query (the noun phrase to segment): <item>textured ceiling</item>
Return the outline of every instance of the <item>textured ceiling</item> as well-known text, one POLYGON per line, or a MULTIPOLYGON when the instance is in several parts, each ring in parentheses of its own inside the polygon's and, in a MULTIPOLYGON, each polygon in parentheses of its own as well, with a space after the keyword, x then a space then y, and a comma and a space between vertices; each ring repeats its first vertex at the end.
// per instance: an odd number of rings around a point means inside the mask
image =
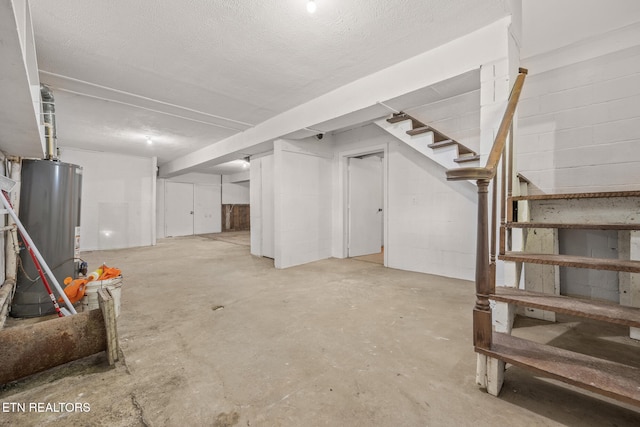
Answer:
POLYGON ((157 155, 160 164, 231 135, 343 85, 482 27, 508 14, 505 0, 388 0, 316 0, 319 9, 312 16, 305 11, 306 0, 230 0, 220 1, 202 0, 162 1, 152 0, 89 2, 85 0, 31 0, 36 45, 41 82, 52 85, 57 102, 58 134, 60 147, 77 147, 146 156, 157 155), (144 135, 154 136, 153 146, 146 145, 144 135))

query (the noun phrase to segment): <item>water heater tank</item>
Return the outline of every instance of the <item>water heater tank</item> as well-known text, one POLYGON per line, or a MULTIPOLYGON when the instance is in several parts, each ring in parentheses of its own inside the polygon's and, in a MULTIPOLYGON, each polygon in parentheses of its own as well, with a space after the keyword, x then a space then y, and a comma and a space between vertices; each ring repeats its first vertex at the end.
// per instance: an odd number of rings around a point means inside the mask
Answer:
MULTIPOLYGON (((76 277, 75 251, 76 231, 80 224, 80 217, 82 170, 81 166, 46 160, 23 160, 19 213, 19 218, 59 283, 62 287, 65 277, 76 277)), ((36 317, 50 314, 55 312, 52 302, 40 278, 30 255, 21 242, 21 248, 16 289, 11 308, 11 316, 16 317, 36 317)), ((59 297, 53 285, 50 285, 55 295, 59 297)))

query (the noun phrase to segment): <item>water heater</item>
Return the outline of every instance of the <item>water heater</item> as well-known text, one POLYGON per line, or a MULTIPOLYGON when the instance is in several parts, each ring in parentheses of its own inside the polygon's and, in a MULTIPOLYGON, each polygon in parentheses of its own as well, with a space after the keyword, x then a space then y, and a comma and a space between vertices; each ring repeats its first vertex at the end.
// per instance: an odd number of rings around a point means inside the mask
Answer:
MULTIPOLYGON (((48 160, 23 160, 19 212, 19 218, 56 278, 61 285, 66 277, 76 277, 77 238, 80 222, 81 189, 82 183, 82 168, 76 165, 48 160)), ((11 308, 11 316, 16 317, 36 317, 54 313, 55 309, 29 254, 21 241, 21 248, 16 289, 11 308)), ((54 294, 58 297, 57 292, 53 288, 54 294)))

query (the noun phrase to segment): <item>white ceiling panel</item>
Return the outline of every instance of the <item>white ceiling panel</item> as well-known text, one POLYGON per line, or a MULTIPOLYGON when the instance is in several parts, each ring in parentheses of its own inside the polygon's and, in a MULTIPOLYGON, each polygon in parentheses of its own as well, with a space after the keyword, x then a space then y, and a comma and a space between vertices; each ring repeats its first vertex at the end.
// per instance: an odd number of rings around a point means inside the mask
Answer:
POLYGON ((160 164, 185 152, 206 146, 353 81, 485 26, 508 14, 508 0, 387 0, 316 0, 319 9, 312 16, 306 12, 306 0, 259 1, 255 0, 185 0, 181 1, 129 0, 90 2, 83 0, 30 0, 41 80, 51 85, 57 100, 58 133, 60 145, 144 155, 157 155, 160 164), (150 148, 136 139, 150 133, 157 142, 150 148))

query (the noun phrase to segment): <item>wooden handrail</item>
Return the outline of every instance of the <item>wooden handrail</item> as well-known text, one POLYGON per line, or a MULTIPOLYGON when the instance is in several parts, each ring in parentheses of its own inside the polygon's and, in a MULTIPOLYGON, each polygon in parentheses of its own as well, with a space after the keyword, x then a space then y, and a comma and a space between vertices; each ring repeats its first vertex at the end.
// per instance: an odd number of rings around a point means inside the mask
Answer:
POLYGON ((447 180, 464 180, 493 179, 505 145, 521 93, 525 78, 528 70, 524 68, 519 68, 519 72, 509 97, 508 104, 493 145, 488 157, 486 167, 474 167, 450 169, 446 171, 447 180))
MULTIPOLYGON (((511 220, 513 215, 512 211, 507 205, 506 191, 511 195, 512 189, 511 181, 513 177, 513 119, 523 86, 527 70, 520 67, 519 72, 509 97, 508 104, 485 167, 472 167, 451 169, 446 172, 447 180, 476 180, 478 191, 478 207, 476 249, 476 270, 475 274, 476 294, 476 301, 473 312, 473 342, 476 349, 490 349, 492 344, 492 316, 489 298, 495 292, 497 239, 497 220, 498 198, 500 199, 500 222, 503 226, 506 220, 511 220), (502 183, 499 194, 496 172, 502 159, 502 183), (494 180, 492 188, 491 219, 489 219, 489 187, 491 180, 494 180), (505 145, 509 136, 509 147, 505 145)), ((505 240, 509 240, 505 234, 504 227, 501 227, 500 240, 500 253, 505 253, 505 240)))

